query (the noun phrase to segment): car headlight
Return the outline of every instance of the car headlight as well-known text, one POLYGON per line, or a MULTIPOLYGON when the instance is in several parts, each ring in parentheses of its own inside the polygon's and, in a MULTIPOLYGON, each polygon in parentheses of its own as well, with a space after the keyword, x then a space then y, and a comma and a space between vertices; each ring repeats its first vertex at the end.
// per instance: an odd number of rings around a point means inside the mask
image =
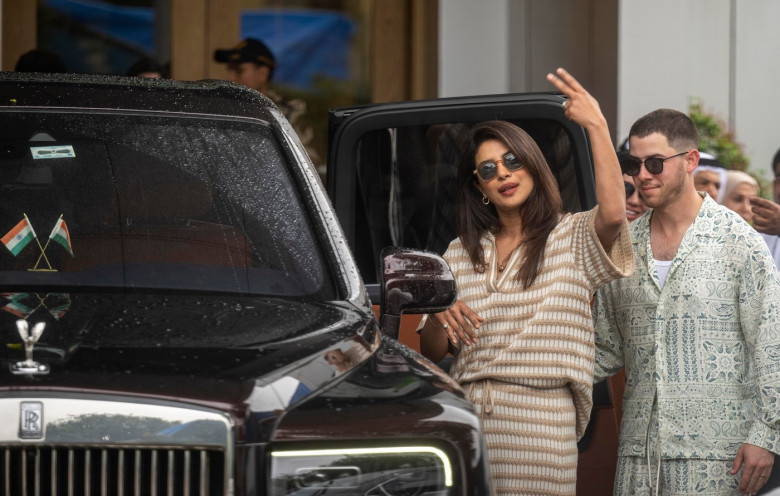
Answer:
POLYGON ((439 448, 428 446, 408 446, 404 447, 384 447, 275 451, 271 451, 271 485, 270 492, 271 496, 296 495, 330 495, 353 494, 368 496, 399 496, 450 495, 453 485, 452 463, 446 453, 439 448))

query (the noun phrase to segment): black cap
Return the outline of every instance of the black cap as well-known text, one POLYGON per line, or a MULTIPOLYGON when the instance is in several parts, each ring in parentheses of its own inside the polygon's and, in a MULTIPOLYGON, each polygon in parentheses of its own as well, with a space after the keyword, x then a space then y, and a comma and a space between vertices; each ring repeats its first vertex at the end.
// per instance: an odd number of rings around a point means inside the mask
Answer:
POLYGON ((275 59, 271 51, 262 41, 252 38, 246 38, 234 47, 230 49, 217 49, 214 54, 214 58, 217 62, 228 63, 237 63, 252 62, 268 66, 273 69, 275 66, 275 59))

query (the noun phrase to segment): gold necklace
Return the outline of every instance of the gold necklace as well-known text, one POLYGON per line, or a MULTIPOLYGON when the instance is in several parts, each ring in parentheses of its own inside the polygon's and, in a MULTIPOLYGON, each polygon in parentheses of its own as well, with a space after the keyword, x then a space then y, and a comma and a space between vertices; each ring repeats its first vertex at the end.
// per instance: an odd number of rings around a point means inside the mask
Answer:
MULTIPOLYGON (((498 272, 502 272, 507 267, 508 263, 512 256, 517 250, 520 246, 521 243, 518 243, 501 262, 498 263, 498 272)), ((495 257, 499 256, 498 255, 498 248, 497 243, 494 243, 495 251, 495 257)))
POLYGON ((513 249, 502 262, 498 264, 498 271, 501 272, 505 269, 508 262, 512 255, 516 249, 516 247, 514 251, 513 249))

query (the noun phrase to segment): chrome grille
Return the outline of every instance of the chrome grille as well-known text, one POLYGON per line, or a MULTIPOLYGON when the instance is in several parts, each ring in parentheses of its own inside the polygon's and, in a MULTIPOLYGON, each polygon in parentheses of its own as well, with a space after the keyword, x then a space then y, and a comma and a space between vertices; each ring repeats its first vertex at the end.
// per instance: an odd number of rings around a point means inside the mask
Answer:
POLYGON ((0 477, 0 490, 4 496, 75 495, 138 496, 142 495, 161 496, 183 495, 210 496, 225 494, 225 457, 223 451, 211 449, 164 447, 110 447, 26 445, 2 448, 2 466, 0 477))

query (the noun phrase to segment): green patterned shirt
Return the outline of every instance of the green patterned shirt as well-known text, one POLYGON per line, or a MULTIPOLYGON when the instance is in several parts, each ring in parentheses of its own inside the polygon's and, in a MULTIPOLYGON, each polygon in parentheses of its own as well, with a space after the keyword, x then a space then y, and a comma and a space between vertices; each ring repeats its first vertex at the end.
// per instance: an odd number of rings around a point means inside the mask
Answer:
POLYGON ((671 266, 663 290, 659 285, 651 250, 649 235, 650 210, 630 225, 636 268, 633 275, 606 285, 597 294, 594 307, 596 342, 595 381, 603 380, 625 366, 627 378, 620 431, 619 456, 645 456, 651 410, 657 409, 660 435, 650 443, 658 443, 663 458, 733 459, 739 446, 746 442, 780 454, 780 278, 766 244, 759 234, 735 213, 705 197, 697 217, 685 234, 671 266))

